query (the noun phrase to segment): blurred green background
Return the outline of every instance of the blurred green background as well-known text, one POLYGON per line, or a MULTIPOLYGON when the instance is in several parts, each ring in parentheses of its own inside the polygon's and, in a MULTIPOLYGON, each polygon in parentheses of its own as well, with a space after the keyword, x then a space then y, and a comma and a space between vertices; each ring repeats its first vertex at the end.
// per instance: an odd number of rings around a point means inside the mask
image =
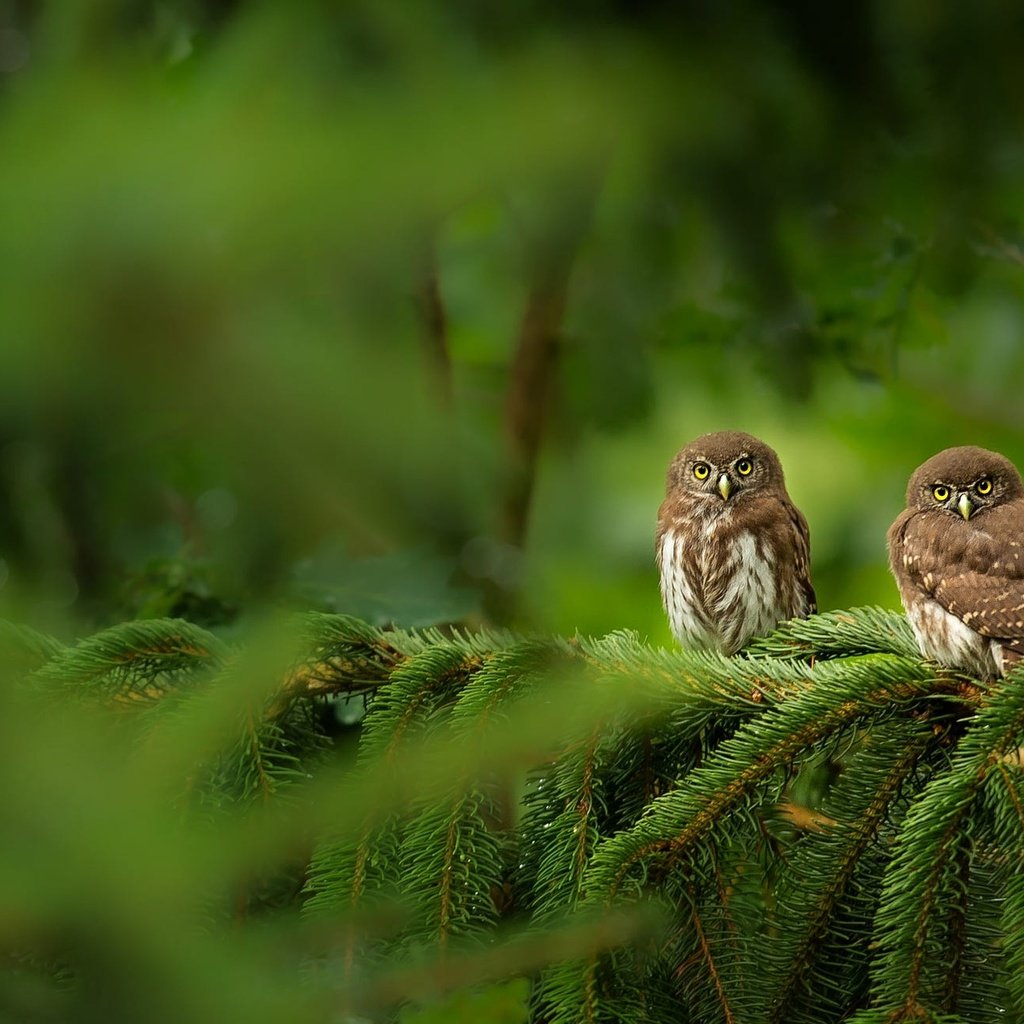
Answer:
POLYGON ((978 442, 1024 459, 1021 208, 1024 196, 1022 17, 1016 4, 856 4, 828 13, 812 3, 626 4, 129 2, 0 2, 0 613, 71 633, 135 615, 174 614, 223 625, 266 603, 344 609, 380 622, 496 621, 562 631, 631 628, 666 643, 652 554, 653 525, 669 457, 694 434, 723 427, 750 430, 776 446, 812 530, 814 577, 823 609, 897 599, 885 568, 884 537, 912 468, 943 445, 978 442))
MULTIPOLYGON (((449 622, 597 633, 625 627, 667 644, 653 557, 654 522, 670 457, 695 434, 728 427, 759 434, 780 452, 792 496, 810 520, 814 579, 822 609, 898 601, 886 568, 885 531, 901 507, 908 473, 942 446, 979 442, 1024 463, 1024 233, 1024 11, 1009 0, 943 5, 914 0, 838 5, 797 2, 349 2, 210 0, 0 0, 0 615, 71 639, 132 617, 183 616, 232 640, 252 638, 275 609, 328 609, 407 627, 449 622)), ((339 1020, 337 1006, 302 1005, 289 920, 274 941, 206 912, 226 891, 309 854, 275 832, 276 862, 240 827, 220 842, 165 810, 179 772, 237 725, 227 702, 176 756, 137 744, 102 716, 43 714, 2 690, 0 755, 7 834, 0 850, 0 946, 16 967, 28 949, 74 950, 97 985, 65 1004, 30 971, 5 977, 0 1019, 339 1020)), ((492 1020, 522 1019, 522 991, 491 992, 492 1020)), ((285 662, 258 658, 249 665, 260 698, 285 662)), ((471 999, 447 1019, 482 1019, 471 999)))

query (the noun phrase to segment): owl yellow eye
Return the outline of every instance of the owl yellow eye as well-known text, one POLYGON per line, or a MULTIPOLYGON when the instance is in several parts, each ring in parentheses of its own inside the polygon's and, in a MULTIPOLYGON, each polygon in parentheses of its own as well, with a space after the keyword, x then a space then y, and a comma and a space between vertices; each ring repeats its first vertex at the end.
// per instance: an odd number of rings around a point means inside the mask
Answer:
POLYGON ((749 475, 752 471, 753 467, 752 462, 749 458, 742 458, 736 462, 736 468, 738 473, 743 476, 749 475))
POLYGON ((948 487, 941 485, 937 485, 932 488, 932 495, 937 502, 945 502, 950 496, 950 491, 948 487))
POLYGON ((706 464, 698 461, 693 468, 693 474, 696 479, 700 480, 704 480, 708 478, 710 474, 710 467, 706 464))
POLYGON ((983 478, 975 484, 975 490, 980 495, 987 495, 992 492, 993 485, 991 479, 987 478, 983 478))

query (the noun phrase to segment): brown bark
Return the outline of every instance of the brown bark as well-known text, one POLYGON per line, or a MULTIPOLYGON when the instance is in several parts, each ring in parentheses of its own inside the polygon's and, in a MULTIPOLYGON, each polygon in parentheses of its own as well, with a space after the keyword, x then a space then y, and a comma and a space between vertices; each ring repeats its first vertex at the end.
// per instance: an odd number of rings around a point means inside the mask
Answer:
POLYGON ((530 290, 520 326, 505 407, 505 429, 509 463, 509 471, 501 511, 499 534, 502 541, 517 547, 523 547, 535 484, 538 458, 548 416, 553 379, 557 370, 559 340, 567 299, 569 265, 567 261, 538 279, 530 290))
POLYGON ((448 343, 447 318, 440 283, 435 249, 431 245, 425 248, 421 262, 416 291, 416 299, 420 315, 422 344, 426 358, 428 372, 432 378, 439 401, 445 409, 451 409, 453 397, 451 361, 448 343))

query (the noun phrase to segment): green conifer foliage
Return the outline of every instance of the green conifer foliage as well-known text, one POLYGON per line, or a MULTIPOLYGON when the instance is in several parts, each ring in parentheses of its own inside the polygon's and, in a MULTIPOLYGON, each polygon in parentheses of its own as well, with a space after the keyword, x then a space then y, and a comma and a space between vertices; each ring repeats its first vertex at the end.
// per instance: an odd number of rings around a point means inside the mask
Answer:
MULTIPOLYGON (((433 1019, 447 1007, 546 1024, 617 1021, 774 1024, 1020 1021, 1024 1012, 1024 792, 1024 671, 986 687, 921 661, 901 615, 864 607, 789 623, 736 658, 652 648, 630 633, 563 639, 491 633, 381 630, 345 616, 306 615, 283 659, 244 650, 179 620, 129 622, 67 647, 23 628, 5 628, 3 639, 19 702, 110 717, 145 771, 161 770, 160 793, 206 853, 204 882, 185 885, 208 928, 288 924, 289 976, 305 997, 302 1020, 433 1019), (328 728, 330 701, 356 696, 366 701, 354 758, 328 728)), ((28 944, 18 954, 87 992, 89 966, 69 955, 56 966, 28 944)))

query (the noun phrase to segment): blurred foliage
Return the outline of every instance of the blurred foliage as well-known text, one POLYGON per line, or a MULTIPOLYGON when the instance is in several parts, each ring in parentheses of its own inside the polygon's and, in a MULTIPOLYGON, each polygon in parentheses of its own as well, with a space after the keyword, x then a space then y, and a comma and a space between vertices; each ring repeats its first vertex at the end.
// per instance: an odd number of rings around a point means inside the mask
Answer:
POLYGON ((792 621, 739 656, 654 648, 624 630, 598 638, 523 637, 508 631, 383 630, 347 616, 308 613, 289 623, 266 619, 234 645, 185 620, 153 619, 112 626, 69 647, 23 626, 2 632, 9 686, 0 692, 0 812, 7 828, 1 849, 0 1020, 214 1021, 534 1024, 820 1024, 840 1020, 966 1024, 1021 1020, 1024 998, 1017 968, 1024 958, 1022 767, 1024 675, 1017 671, 991 689, 922 662, 904 615, 864 607, 792 621), (333 737, 323 702, 330 698, 368 704, 355 759, 333 737))
MULTIPOLYGON (((885 565, 884 537, 914 466, 946 444, 979 443, 1024 461, 1024 312, 1024 139, 1019 132, 1024 14, 1009 0, 958 5, 737 2, 544 3, 189 0, 0 0, 0 615, 69 639, 131 617, 181 616, 228 639, 258 634, 269 608, 356 612, 377 625, 500 625, 599 635, 622 627, 667 644, 653 561, 654 518, 670 456, 693 435, 722 427, 752 431, 780 451, 792 495, 811 523, 814 580, 822 609, 898 602, 885 565)), ((11 853, 29 865, 34 833, 52 838, 31 890, 8 902, 6 925, 15 932, 42 906, 80 911, 38 925, 48 973, 98 912, 130 925, 119 948, 87 950, 103 968, 144 959, 170 983, 195 971, 197 990, 145 1010, 152 1019, 217 1019, 220 978, 239 981, 253 1019, 291 1019, 252 973, 253 957, 282 968, 277 939, 244 952, 214 931, 192 949, 170 949, 132 915, 181 915, 182 838, 153 805, 151 763, 124 777, 132 748, 108 721, 76 710, 41 729, 25 708, 6 717, 8 775, 27 784, 11 796, 26 844, 11 853), (124 828, 126 807, 140 812, 120 847, 105 835, 124 828)), ((14 950, 26 1002, 9 1019, 60 1014, 61 999, 14 950)), ((100 1018, 139 1019, 147 996, 119 980, 100 1018)))
POLYGON ((348 604, 377 620, 420 622, 492 616, 568 630, 631 627, 665 640, 650 547, 666 462, 681 443, 710 428, 737 427, 763 435, 781 452, 795 499, 809 514, 821 606, 894 601, 881 541, 913 466, 947 443, 980 442, 1020 459, 1022 190, 1020 11, 1000 0, 935 9, 911 2, 853 6, 826 16, 813 4, 378 4, 4 0, 0 7, 0 390, 0 610, 62 630, 136 614, 182 613, 207 622, 271 602, 348 604), (541 344, 518 427, 539 434, 539 447, 511 436, 510 396, 531 338, 541 344), (502 527, 518 492, 528 501, 526 530, 502 527), (433 581, 411 600, 402 565, 433 581))
POLYGON ((414 1010, 403 1010, 398 1017, 399 1024, 450 1024, 457 1021, 486 1021, 490 1024, 523 1024, 527 1019, 527 1000, 529 993, 529 985, 523 978, 494 986, 481 993, 457 993, 440 1003, 426 1008, 414 1010))

